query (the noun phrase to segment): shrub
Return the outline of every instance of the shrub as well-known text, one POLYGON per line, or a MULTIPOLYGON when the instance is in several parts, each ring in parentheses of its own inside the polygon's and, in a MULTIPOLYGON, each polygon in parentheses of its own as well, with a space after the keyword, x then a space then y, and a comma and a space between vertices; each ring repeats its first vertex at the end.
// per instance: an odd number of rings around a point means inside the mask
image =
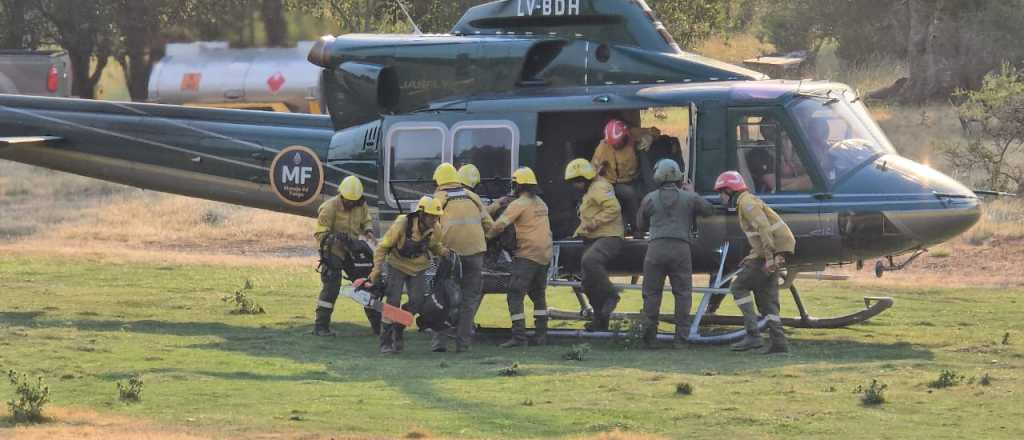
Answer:
POLYGON ((855 393, 861 395, 860 399, 862 403, 867 406, 879 405, 885 403, 886 401, 885 393, 889 385, 880 382, 876 379, 872 379, 871 383, 867 387, 859 386, 854 390, 855 393))
POLYGON ((683 383, 677 384, 676 389, 676 394, 681 395, 692 395, 694 391, 694 387, 691 383, 683 383))
POLYGON ((36 423, 44 421, 42 414, 43 407, 49 402, 49 388, 40 376, 34 382, 24 375, 9 369, 8 377, 11 384, 15 389, 15 398, 7 402, 15 423, 27 422, 36 423))
POLYGON ((979 384, 983 386, 990 386, 992 381, 992 377, 987 373, 984 373, 979 380, 979 384))
POLYGON ((119 394, 119 399, 123 402, 137 402, 141 401, 141 396, 143 388, 143 380, 141 374, 134 374, 129 377, 126 385, 122 384, 119 380, 116 384, 119 394))
POLYGON ((591 351, 591 346, 587 342, 582 344, 575 344, 570 347, 569 351, 563 354, 563 359, 568 360, 577 361, 581 361, 585 360, 585 356, 591 351))
POLYGON ((250 298, 247 292, 253 288, 252 282, 247 279, 241 289, 237 290, 231 295, 225 297, 221 300, 232 303, 236 306, 231 312, 233 314, 262 314, 266 313, 264 307, 250 298))
POLYGON ((957 373, 955 370, 943 370, 937 379, 928 383, 928 387, 931 388, 938 389, 951 387, 959 385, 965 381, 966 377, 957 373))

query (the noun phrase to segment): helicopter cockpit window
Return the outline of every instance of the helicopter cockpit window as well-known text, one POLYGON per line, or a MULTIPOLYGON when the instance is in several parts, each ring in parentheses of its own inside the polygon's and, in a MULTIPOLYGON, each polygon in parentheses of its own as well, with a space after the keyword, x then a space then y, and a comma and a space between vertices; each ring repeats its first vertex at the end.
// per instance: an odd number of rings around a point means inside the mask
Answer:
POLYGON ((518 149, 518 131, 512 123, 507 121, 475 121, 458 124, 453 128, 452 152, 453 164, 457 167, 467 164, 473 164, 480 170, 481 182, 477 188, 478 195, 488 198, 496 198, 509 194, 511 187, 511 174, 518 149))
POLYGON ((736 150, 739 170, 755 193, 766 194, 785 192, 808 192, 814 187, 803 163, 796 151, 791 137, 779 121, 769 116, 759 115, 745 115, 740 118, 736 128, 736 150))
POLYGON ((443 148, 445 143, 446 133, 442 126, 408 126, 406 127, 397 127, 390 132, 388 138, 388 177, 389 185, 388 192, 392 199, 397 198, 403 200, 417 199, 424 194, 430 194, 434 192, 433 172, 442 161, 443 148))
POLYGON ((820 96, 809 96, 798 99, 791 107, 794 118, 798 123, 805 136, 811 154, 820 166, 823 175, 831 184, 852 170, 881 154, 894 153, 893 147, 872 120, 863 104, 858 102, 849 91, 820 96))

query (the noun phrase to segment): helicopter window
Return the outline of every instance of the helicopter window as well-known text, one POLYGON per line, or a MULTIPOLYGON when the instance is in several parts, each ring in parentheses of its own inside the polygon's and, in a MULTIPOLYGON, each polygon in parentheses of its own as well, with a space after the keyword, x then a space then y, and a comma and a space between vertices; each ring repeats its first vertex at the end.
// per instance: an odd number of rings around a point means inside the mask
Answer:
POLYGON ((415 125, 409 124, 393 127, 388 135, 388 156, 387 179, 389 183, 388 194, 393 201, 395 196, 392 191, 397 192, 398 198, 403 200, 414 199, 434 191, 433 172, 442 161, 446 132, 442 125, 415 125))
POLYGON ((775 119, 769 116, 755 115, 742 116, 736 128, 737 158, 739 169, 755 193, 767 194, 785 192, 806 192, 812 190, 813 184, 802 161, 796 151, 791 138, 783 126, 775 119))
POLYGON ((457 124, 453 129, 452 142, 453 164, 457 167, 467 164, 474 164, 480 171, 482 179, 477 191, 482 197, 495 198, 507 195, 510 191, 511 173, 515 164, 513 159, 518 151, 518 130, 510 121, 474 121, 457 124))
POLYGON ((817 162, 827 180, 832 183, 859 166, 881 154, 894 153, 892 146, 871 119, 866 110, 860 102, 853 102, 849 92, 843 92, 830 99, 824 99, 817 97, 806 97, 798 100, 790 108, 806 139, 811 154, 817 162))

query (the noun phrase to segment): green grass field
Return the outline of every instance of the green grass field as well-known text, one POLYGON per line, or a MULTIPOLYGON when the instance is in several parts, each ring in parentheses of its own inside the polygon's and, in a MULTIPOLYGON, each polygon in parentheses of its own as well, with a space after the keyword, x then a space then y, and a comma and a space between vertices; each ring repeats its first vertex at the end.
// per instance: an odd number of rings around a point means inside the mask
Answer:
MULTIPOLYGON (((69 261, 46 257, 0 256, 0 367, 42 376, 49 382, 55 406, 92 409, 221 437, 246 437, 256 433, 281 432, 337 433, 371 436, 401 436, 413 432, 460 438, 527 438, 588 436, 615 430, 680 438, 1021 438, 1024 434, 1024 330, 1020 323, 1020 290, 926 287, 893 289, 825 283, 804 283, 805 299, 819 316, 854 309, 863 295, 895 296, 896 306, 870 323, 843 330, 796 330, 791 333, 795 354, 774 357, 733 353, 722 347, 694 347, 684 350, 634 351, 610 342, 596 343, 584 362, 562 360, 573 340, 562 340, 549 347, 502 350, 483 340, 469 354, 430 354, 426 335, 413 333, 402 356, 379 355, 360 310, 347 299, 339 299, 335 339, 307 337, 318 279, 313 270, 110 263, 85 259, 69 261), (266 315, 234 315, 222 298, 241 287, 247 278, 255 285, 250 295, 267 309, 266 315), (970 378, 990 374, 991 386, 974 383, 934 391, 926 386, 946 368, 970 378), (886 405, 865 408, 852 390, 875 379, 888 384, 886 405), (140 404, 120 404, 115 383, 141 372, 146 383, 140 404), (502 378, 497 371, 517 361, 522 376, 502 378), (677 384, 693 384, 693 396, 676 395, 677 384)), ((502 296, 490 296, 478 320, 488 326, 509 325, 502 296)), ((562 289, 548 292, 557 307, 571 309, 575 300, 562 289)), ((0 399, 9 400, 14 389, 0 383, 0 399)), ((633 295, 622 308, 635 311, 640 301, 633 295)), ((783 298, 783 312, 793 313, 791 302, 783 298)), ((1 437, 10 424, 0 420, 1 437)), ((728 300, 722 310, 735 309, 728 300)))

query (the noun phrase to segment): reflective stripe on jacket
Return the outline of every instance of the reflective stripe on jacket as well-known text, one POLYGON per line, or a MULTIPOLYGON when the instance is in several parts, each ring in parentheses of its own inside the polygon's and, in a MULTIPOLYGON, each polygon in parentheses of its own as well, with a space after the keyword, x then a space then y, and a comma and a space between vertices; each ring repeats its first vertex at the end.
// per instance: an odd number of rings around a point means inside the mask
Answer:
POLYGON ((438 188, 434 195, 444 208, 444 212, 440 220, 441 238, 445 247, 454 251, 461 256, 470 256, 486 252, 485 232, 491 228, 493 221, 479 197, 471 191, 463 188, 461 184, 453 183, 438 188))

